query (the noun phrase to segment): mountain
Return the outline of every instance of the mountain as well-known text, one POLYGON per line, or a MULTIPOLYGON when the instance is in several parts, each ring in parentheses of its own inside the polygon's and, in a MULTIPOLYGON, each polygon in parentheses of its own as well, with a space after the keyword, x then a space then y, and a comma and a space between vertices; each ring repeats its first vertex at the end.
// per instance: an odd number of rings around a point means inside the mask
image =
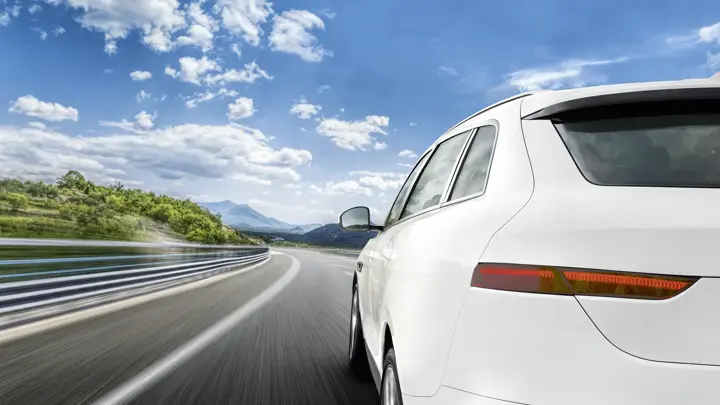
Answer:
POLYGON ((377 231, 359 232, 352 232, 341 229, 338 224, 328 224, 321 227, 305 233, 302 237, 304 242, 314 244, 326 246, 361 248, 365 246, 369 239, 373 238, 377 235, 377 231))
POLYGON ((302 229, 302 231, 303 233, 308 232, 321 227, 324 226, 321 224, 308 224, 304 225, 299 225, 296 227, 302 229))
POLYGON ((206 207, 212 212, 221 214, 223 222, 230 226, 234 226, 241 229, 265 229, 288 230, 295 226, 270 217, 267 217, 245 204, 236 204, 231 201, 228 200, 219 202, 198 203, 202 206, 206 207))

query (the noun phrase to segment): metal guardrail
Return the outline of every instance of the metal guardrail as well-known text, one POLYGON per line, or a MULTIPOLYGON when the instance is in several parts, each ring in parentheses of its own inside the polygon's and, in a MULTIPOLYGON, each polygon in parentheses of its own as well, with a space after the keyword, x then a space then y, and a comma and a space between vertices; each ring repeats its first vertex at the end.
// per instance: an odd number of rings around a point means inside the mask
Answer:
POLYGON ((20 239, 0 239, 0 328, 6 327, 38 318, 132 296, 204 278, 236 268, 260 262, 268 258, 270 254, 267 246, 215 246, 173 243, 163 244, 123 242, 20 239))

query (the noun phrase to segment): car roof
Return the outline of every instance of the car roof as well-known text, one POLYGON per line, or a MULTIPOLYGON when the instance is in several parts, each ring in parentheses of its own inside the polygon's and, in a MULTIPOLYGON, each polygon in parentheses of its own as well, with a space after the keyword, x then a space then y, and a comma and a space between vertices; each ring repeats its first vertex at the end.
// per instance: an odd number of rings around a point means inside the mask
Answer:
POLYGON ((593 97, 629 93, 652 92, 666 90, 697 89, 711 89, 715 88, 720 89, 720 80, 713 78, 708 79, 690 79, 671 81, 648 82, 606 85, 551 91, 547 91, 534 94, 524 100, 521 109, 521 116, 526 117, 548 107, 571 101, 593 97))
POLYGON ((710 78, 690 79, 667 81, 646 82, 606 85, 593 86, 560 90, 540 90, 521 93, 507 98, 486 107, 480 110, 454 125, 427 148, 423 154, 452 136, 464 130, 466 126, 471 126, 473 119, 488 110, 507 103, 522 99, 521 111, 520 116, 525 117, 538 112, 546 108, 571 101, 600 96, 647 92, 667 90, 698 89, 720 89, 720 72, 710 78))

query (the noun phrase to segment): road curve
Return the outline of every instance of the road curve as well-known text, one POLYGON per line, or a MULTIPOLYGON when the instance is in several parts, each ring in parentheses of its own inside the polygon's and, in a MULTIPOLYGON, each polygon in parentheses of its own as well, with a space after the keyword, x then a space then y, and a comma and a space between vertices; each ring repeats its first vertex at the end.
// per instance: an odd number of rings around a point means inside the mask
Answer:
POLYGON ((0 404, 93 404, 98 403, 169 404, 375 404, 378 396, 372 383, 358 381, 350 375, 346 362, 350 291, 354 259, 315 251, 285 250, 291 256, 275 255, 265 264, 214 283, 167 296, 0 344, 0 404))

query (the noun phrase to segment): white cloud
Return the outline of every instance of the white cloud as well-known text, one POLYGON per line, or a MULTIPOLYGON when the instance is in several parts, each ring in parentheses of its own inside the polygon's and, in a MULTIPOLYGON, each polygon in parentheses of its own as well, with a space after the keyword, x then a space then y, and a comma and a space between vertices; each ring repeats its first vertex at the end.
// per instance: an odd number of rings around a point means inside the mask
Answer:
POLYGON ((374 115, 365 117, 363 121, 345 121, 334 118, 326 119, 322 119, 316 129, 316 133, 330 138, 337 147, 349 150, 368 150, 373 144, 375 140, 373 134, 381 134, 386 135, 385 129, 389 124, 389 118, 385 116, 377 116, 374 115))
POLYGON ((274 51, 299 55, 304 60, 310 62, 320 62, 326 56, 332 56, 332 52, 327 50, 317 43, 317 38, 307 31, 314 29, 325 29, 323 21, 317 15, 305 10, 289 10, 275 17, 272 30, 269 36, 270 45, 270 49, 274 51))
POLYGON ((362 171, 351 171, 350 176, 360 176, 357 183, 361 186, 366 187, 376 188, 384 191, 389 190, 395 190, 400 188, 404 182, 407 175, 406 173, 394 172, 384 172, 362 171))
POLYGON ((439 66, 438 69, 441 73, 451 76, 457 76, 458 74, 457 70, 451 67, 443 66, 439 66))
POLYGON ((401 151, 400 151, 398 155, 399 157, 412 158, 417 158, 417 154, 415 154, 412 150, 406 149, 401 151))
POLYGON ((67 107, 57 103, 47 102, 41 101, 31 95, 27 95, 18 98, 8 111, 14 113, 18 113, 50 121, 57 122, 65 120, 69 120, 77 122, 79 118, 79 114, 78 110, 72 107, 67 107))
POLYGON ((289 111, 289 113, 296 116, 301 119, 309 119, 318 114, 322 108, 320 105, 308 104, 304 97, 301 97, 300 102, 293 105, 289 111))
POLYGON ((409 126, 414 127, 415 127, 419 124, 412 122, 411 123, 410 121, 409 126))
POLYGON ((77 19, 83 27, 89 30, 103 33, 106 41, 105 50, 110 54, 117 52, 117 40, 126 38, 131 31, 136 30, 140 31, 142 35, 142 42, 154 50, 160 52, 166 52, 172 49, 171 35, 186 26, 185 14, 177 0, 63 0, 48 2, 54 5, 63 4, 81 11, 81 15, 77 19))
POLYGON ((178 60, 180 67, 179 71, 171 67, 167 66, 165 69, 165 74, 173 77, 185 82, 201 85, 201 80, 206 73, 220 70, 219 64, 215 61, 207 58, 207 56, 203 56, 200 60, 192 57, 183 57, 178 60))
POLYGON ((376 141, 373 146, 374 149, 377 150, 384 150, 388 147, 387 143, 380 141, 376 141))
POLYGON ((370 196, 372 195, 372 191, 370 188, 362 186, 358 181, 352 180, 348 180, 340 182, 326 182, 319 185, 310 185, 310 190, 316 193, 326 195, 351 195, 356 194, 370 196))
POLYGON ((720 43, 720 22, 709 26, 702 27, 697 30, 697 37, 700 42, 716 42, 720 43))
POLYGON ((152 78, 152 73, 148 71, 134 71, 130 73, 130 77, 135 81, 143 81, 148 80, 152 78))
POLYGON ((148 93, 143 90, 141 90, 136 96, 137 101, 140 102, 145 99, 151 98, 152 94, 148 93))
POLYGON ((46 32, 45 30, 38 28, 34 28, 34 27, 30 29, 37 32, 38 32, 41 40, 46 40, 48 36, 47 30, 46 32))
POLYGON ((56 37, 61 35, 65 33, 66 31, 67 30, 63 27, 56 27, 52 32, 56 37))
POLYGON ((34 4, 29 7, 28 6, 28 11, 30 14, 34 14, 38 12, 42 11, 42 7, 38 4, 34 4))
POLYGON ((0 13, 0 26, 6 26, 10 24, 11 18, 10 14, 5 11, 1 12, 0 13))
POLYGON ((259 45, 260 39, 263 32, 259 25, 266 22, 273 13, 272 4, 262 0, 219 0, 213 10, 221 16, 225 28, 233 34, 242 37, 245 41, 254 46, 259 45))
POLYGON ((176 41, 177 45, 182 46, 195 46, 199 48, 204 52, 207 52, 213 48, 213 43, 214 33, 202 25, 194 24, 188 28, 187 35, 178 37, 176 41))
POLYGON ((238 125, 228 125, 216 126, 191 124, 152 130, 139 134, 127 133, 85 137, 80 137, 49 130, 0 126, 0 176, 53 179, 71 169, 79 170, 94 179, 106 180, 123 176, 127 169, 168 180, 187 179, 224 179, 267 184, 276 180, 282 182, 298 182, 301 176, 293 168, 309 163, 313 158, 308 150, 283 148, 278 150, 269 146, 267 137, 258 130, 238 125))
POLYGON ((241 58, 242 54, 240 47, 238 44, 232 44, 231 47, 231 51, 239 58, 241 58))
POLYGON ((39 129, 44 129, 46 128, 46 124, 37 121, 33 121, 28 123, 28 126, 31 127, 39 129))
POLYGON ((154 124, 154 120, 157 116, 157 112, 151 115, 145 111, 142 111, 135 116, 135 121, 131 122, 124 119, 120 122, 110 121, 100 121, 100 125, 110 127, 118 128, 128 132, 132 132, 140 134, 145 133, 153 128, 154 124))
POLYGON ((245 64, 243 70, 230 69, 220 74, 212 75, 208 75, 205 79, 206 83, 210 85, 236 83, 236 82, 253 84, 257 80, 263 78, 267 80, 271 80, 274 78, 265 71, 261 69, 257 63, 254 61, 247 64, 245 64))
POLYGON ((250 117, 257 111, 254 107, 252 99, 245 97, 238 98, 232 103, 228 105, 228 116, 230 120, 238 120, 250 117))
POLYGON ((411 164, 407 163, 398 163, 397 165, 401 167, 410 168, 412 168, 415 167, 411 164))
POLYGON ((317 90, 318 93, 321 93, 330 89, 332 87, 329 85, 322 85, 318 87, 317 90))
POLYGON ((522 91, 533 91, 547 89, 555 90, 564 88, 584 86, 592 82, 601 82, 605 78, 589 76, 584 68, 595 66, 609 65, 626 61, 627 57, 609 60, 570 60, 562 62, 558 67, 548 68, 536 68, 519 70, 508 74, 508 85, 516 88, 522 91))
POLYGON ((223 98, 227 96, 228 97, 236 97, 240 94, 234 90, 229 90, 225 88, 221 88, 220 90, 214 93, 208 90, 204 93, 195 93, 194 97, 187 100, 186 103, 187 108, 194 108, 201 103, 210 101, 217 97, 223 98))

